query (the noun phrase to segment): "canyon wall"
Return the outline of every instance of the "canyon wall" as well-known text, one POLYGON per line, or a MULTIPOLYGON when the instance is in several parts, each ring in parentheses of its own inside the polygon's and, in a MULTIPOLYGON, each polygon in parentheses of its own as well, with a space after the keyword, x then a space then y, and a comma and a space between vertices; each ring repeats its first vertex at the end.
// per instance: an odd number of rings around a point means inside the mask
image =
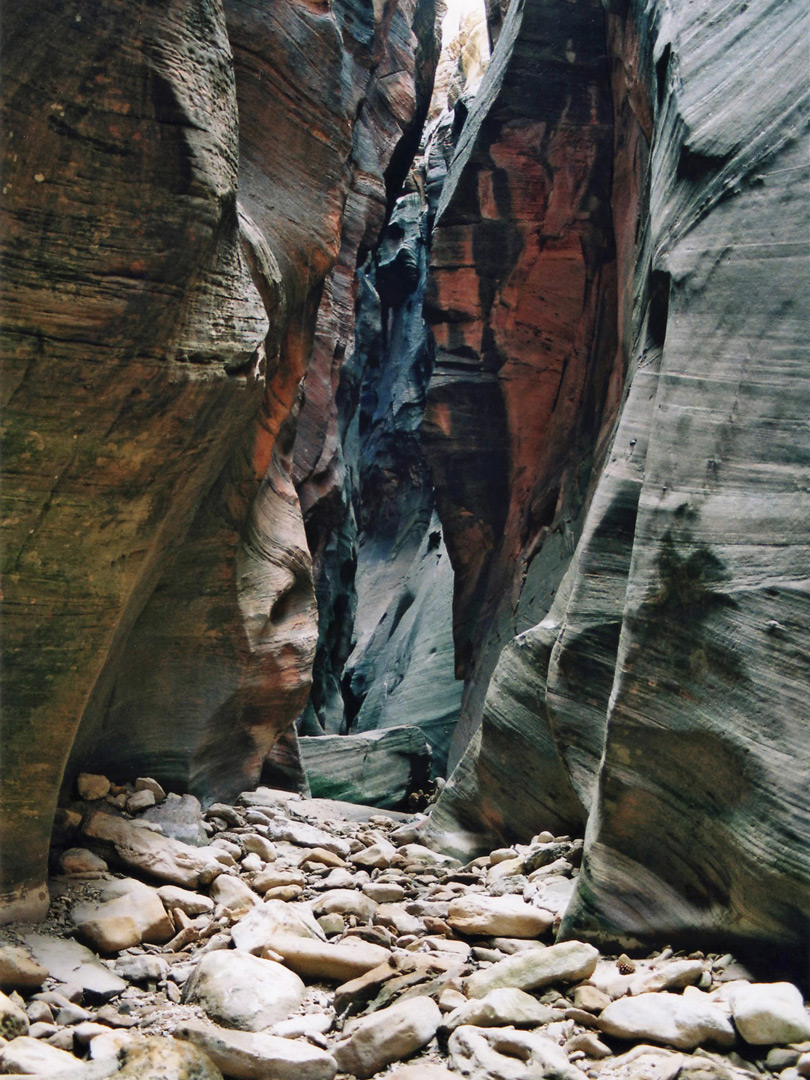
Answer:
POLYGON ((205 798, 235 792, 257 780, 266 753, 307 701, 317 632, 312 566, 292 471, 297 419, 306 415, 299 392, 325 302, 384 221, 387 173, 396 187, 425 112, 437 49, 432 3, 311 5, 175 0, 159 8, 137 0, 115 8, 38 3, 4 19, 3 522, 4 527, 2 877, 3 919, 40 914, 46 906, 46 855, 58 791, 81 768, 104 768, 115 777, 148 771, 177 790, 192 789, 205 798))
MULTIPOLYGON (((810 766, 802 694, 808 683, 808 362, 808 80, 801 54, 808 30, 806 4, 729 4, 607 3, 604 24, 616 131, 601 174, 612 175, 612 226, 617 284, 600 292, 614 310, 619 354, 603 396, 602 428, 576 550, 545 617, 516 636, 499 655, 478 729, 431 819, 433 839, 456 851, 473 852, 495 840, 527 839, 538 829, 587 826, 583 868, 561 934, 618 942, 699 940, 742 947, 781 943, 800 963, 810 924, 810 819, 805 791, 810 766)), ((465 475, 501 494, 499 505, 438 471, 439 503, 458 573, 456 641, 480 658, 492 618, 469 617, 494 604, 485 587, 500 556, 496 536, 509 540, 515 424, 500 395, 476 387, 477 404, 464 405, 438 384, 435 426, 462 463, 464 425, 485 413, 491 418, 487 453, 471 451, 465 475)), ((437 229, 459 230, 448 276, 436 242, 437 344, 473 366, 479 355, 475 304, 488 260, 466 238, 478 223, 487 179, 447 191, 437 229)), ((528 3, 510 8, 500 33, 516 40, 509 56, 497 49, 492 67, 521 70, 520 44, 548 11, 560 17, 542 38, 553 57, 535 63, 546 79, 567 60, 576 67, 579 5, 528 3)), ((464 133, 469 155, 452 169, 470 168, 526 124, 526 81, 513 93, 491 68, 476 107, 488 112, 464 133)), ((533 476, 542 476, 555 445, 553 425, 538 406, 516 430, 541 429, 533 476)), ((583 294, 561 262, 552 280, 570 301, 583 294)), ((551 319, 562 306, 538 284, 531 291, 551 319)), ((541 153, 538 175, 553 174, 555 156, 541 153)), ((497 387, 505 368, 499 355, 491 367, 490 386, 497 387)))

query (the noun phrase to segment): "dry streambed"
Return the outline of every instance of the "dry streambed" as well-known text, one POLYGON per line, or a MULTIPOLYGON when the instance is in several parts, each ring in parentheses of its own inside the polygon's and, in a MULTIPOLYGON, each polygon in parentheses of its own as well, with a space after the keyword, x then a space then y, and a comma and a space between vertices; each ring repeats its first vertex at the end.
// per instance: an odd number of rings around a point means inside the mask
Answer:
POLYGON ((216 803, 203 815, 194 798, 168 795, 148 777, 117 789, 101 776, 79 777, 79 801, 59 814, 52 910, 45 926, 6 926, 0 942, 0 1073, 61 1080, 220 1080, 326 1080, 383 1076, 392 1080, 598 1080, 740 1080, 765 1073, 791 1080, 810 1076, 810 1017, 798 988, 789 983, 757 983, 731 956, 675 955, 668 949, 647 958, 606 957, 584 942, 551 943, 578 871, 582 842, 546 834, 463 865, 420 844, 424 820, 263 789, 244 793, 234 807, 216 803))

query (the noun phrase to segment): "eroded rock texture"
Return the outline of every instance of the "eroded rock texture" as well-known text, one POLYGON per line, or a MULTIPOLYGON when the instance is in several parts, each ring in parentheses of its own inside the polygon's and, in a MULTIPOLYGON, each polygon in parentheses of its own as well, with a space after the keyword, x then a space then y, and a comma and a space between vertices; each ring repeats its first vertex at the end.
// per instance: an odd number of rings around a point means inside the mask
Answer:
MULTIPOLYGON (((332 465, 323 472, 319 499, 307 506, 307 530, 316 553, 319 636, 310 705, 301 723, 301 733, 357 734, 409 724, 422 729, 430 744, 432 773, 444 775, 450 736, 458 717, 461 684, 455 680, 451 618, 453 573, 434 511, 435 497, 420 438, 432 361, 431 343, 422 312, 428 265, 429 227, 459 124, 449 111, 434 125, 407 182, 408 191, 395 202, 377 251, 358 274, 355 322, 335 356, 342 362, 333 405, 337 434, 332 465)), ((342 758, 333 758, 334 784, 343 784, 342 758)), ((302 483, 304 499, 316 489, 313 478, 302 483)), ((323 754, 317 763, 322 776, 329 772, 323 754)))
MULTIPOLYGON (((545 618, 506 646, 491 682, 482 725, 433 816, 434 835, 458 850, 477 849, 482 836, 523 837, 548 824, 587 822, 584 866, 563 926, 563 935, 676 941, 696 932, 712 942, 786 943, 799 963, 810 920, 806 740, 801 688, 807 685, 807 379, 808 226, 807 191, 808 95, 799 42, 807 37, 807 12, 802 4, 716 5, 610 4, 606 20, 615 121, 612 204, 618 290, 597 301, 615 305, 620 361, 603 393, 605 419, 620 405, 606 459, 587 507, 578 548, 545 618)), ((454 500, 446 520, 449 546, 468 588, 456 600, 471 610, 495 559, 497 523, 466 500, 454 500), (477 537, 473 557, 459 563, 464 536, 477 537)), ((473 323, 466 308, 475 287, 459 288, 447 330, 459 343, 473 323)), ((507 460, 502 409, 493 430, 491 485, 507 460)), ((559 40, 568 40, 572 5, 537 4, 560 12, 559 40)), ((458 256, 453 273, 479 275, 476 261, 458 256)), ((450 435, 460 428, 449 395, 443 421, 450 435)), ((506 16, 500 44, 518 18, 516 7, 506 16)), ((496 51, 507 70, 520 62, 496 51)), ((503 503, 503 534, 509 538, 509 514, 503 503)))
POLYGON ((488 71, 466 123, 440 200, 432 246, 428 310, 437 348, 423 433, 437 491, 438 506, 456 576, 454 622, 457 674, 466 679, 466 697, 450 760, 456 762, 480 720, 483 694, 501 648, 515 633, 518 618, 536 620, 546 608, 573 548, 614 359, 615 274, 610 207, 612 132, 603 11, 597 1, 569 4, 531 2, 510 7, 488 71))
POLYGON ((177 0, 160 8, 136 0, 113 11, 38 4, 8 17, 4 30, 4 446, 3 785, 3 917, 43 910, 45 857, 57 793, 78 727, 67 782, 77 767, 104 767, 116 776, 143 770, 208 799, 255 783, 265 754, 306 701, 316 640, 312 569, 291 469, 298 389, 309 359, 325 279, 337 260, 349 265, 383 220, 384 174, 393 154, 411 135, 422 87, 417 54, 434 48, 433 4, 322 9, 295 1, 279 4, 177 0))

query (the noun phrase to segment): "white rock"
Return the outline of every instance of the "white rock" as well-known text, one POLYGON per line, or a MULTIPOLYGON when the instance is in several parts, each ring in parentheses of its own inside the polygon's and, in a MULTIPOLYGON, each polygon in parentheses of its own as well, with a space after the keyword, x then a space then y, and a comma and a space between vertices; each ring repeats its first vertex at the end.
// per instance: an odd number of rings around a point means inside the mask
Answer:
POLYGON ((35 958, 48 972, 51 976, 60 982, 79 985, 85 991, 92 995, 107 1000, 126 989, 127 983, 105 967, 91 950, 74 941, 55 938, 44 934, 31 933, 25 935, 25 943, 35 958))
POLYGON ((283 935, 325 940, 325 936, 308 905, 289 903, 279 900, 268 900, 250 911, 232 927, 232 936, 236 948, 258 955, 268 947, 273 939, 283 935))
POLYGON ((201 894, 172 885, 165 885, 158 888, 157 893, 164 905, 169 910, 179 909, 187 915, 192 917, 201 914, 213 912, 214 902, 208 897, 201 894))
MULTIPOLYGON (((703 1062, 711 1067, 712 1063, 705 1058, 693 1057, 659 1047, 641 1044, 621 1055, 612 1058, 601 1063, 599 1072, 600 1080, 676 1080, 683 1067, 691 1062, 703 1062)), ((751 1074, 740 1073, 736 1074, 742 1080, 751 1074)))
POLYGON ((261 871, 264 865, 262 860, 258 854, 254 852, 250 852, 243 857, 241 861, 241 869, 243 872, 254 873, 261 871))
POLYGON ((425 929, 424 923, 417 917, 408 913, 403 905, 395 903, 384 903, 379 906, 373 916, 373 924, 384 926, 391 929, 398 935, 414 934, 419 935, 424 933, 425 929))
POLYGON ((648 970, 642 970, 630 977, 629 994, 634 995, 650 992, 667 991, 682 989, 688 985, 694 985, 698 983, 705 969, 704 963, 699 960, 681 960, 666 963, 648 970))
POLYGON ((473 999, 466 1002, 452 1012, 443 1020, 442 1027, 451 1031, 462 1025, 470 1025, 483 1027, 512 1025, 522 1027, 532 1027, 549 1022, 552 1018, 551 1010, 523 991, 513 988, 500 988, 492 991, 483 999, 473 999))
POLYGON ((390 954, 387 948, 356 938, 349 938, 339 943, 335 943, 297 936, 279 935, 270 940, 267 950, 282 957, 285 964, 299 975, 307 979, 341 983, 358 977, 388 960, 390 954))
POLYGON ((136 1038, 123 1049, 124 1065, 116 1075, 117 1080, 187 1080, 223 1080, 221 1072, 207 1055, 194 1045, 163 1037, 136 1038))
POLYGON ((157 800, 153 791, 147 788, 135 792, 127 797, 125 806, 128 813, 133 814, 141 812, 151 807, 156 805, 157 800))
POLYGON ((19 1036, 0 1048, 0 1071, 5 1073, 40 1074, 46 1076, 56 1078, 67 1069, 74 1070, 79 1063, 73 1055, 39 1040, 25 1036, 19 1036))
POLYGON ((343 915, 354 915, 363 921, 369 921, 374 915, 378 906, 375 902, 361 892, 351 889, 337 889, 327 891, 311 902, 311 908, 316 915, 336 913, 343 915))
POLYGON ((272 889, 294 886, 304 887, 306 883, 306 876, 298 870, 291 870, 279 869, 271 866, 265 868, 254 875, 250 879, 252 888, 263 895, 272 889))
POLYGON ((388 882, 377 882, 373 881, 367 883, 362 886, 362 892, 377 904, 396 903, 404 899, 406 895, 404 888, 396 883, 388 882))
POLYGON ((175 1038, 188 1041, 204 1051, 226 1076, 235 1080, 265 1080, 269 1077, 287 1077, 291 1080, 332 1080, 337 1070, 336 1062, 330 1054, 305 1042, 295 1042, 289 1039, 263 1033, 235 1031, 189 1020, 174 1030, 175 1038))
POLYGON ((475 1080, 533 1080, 537 1077, 551 1076, 556 1080, 584 1080, 584 1074, 569 1062, 565 1051, 558 1045, 542 1035, 508 1028, 485 1028, 463 1025, 453 1032, 448 1043, 448 1049, 453 1069, 475 1080))
POLYGON ((332 1049, 339 1069, 363 1080, 372 1076, 390 1063, 407 1057, 427 1045, 436 1033, 442 1018, 439 1008, 431 998, 425 996, 407 999, 348 1024, 344 1030, 345 1038, 332 1049))
POLYGON ((90 1056, 93 1061, 107 1061, 114 1062, 117 1070, 119 1060, 119 1055, 121 1050, 132 1043, 138 1037, 133 1032, 125 1029, 112 1029, 103 1034, 99 1034, 90 1041, 90 1056))
POLYGON ((114 972, 131 983, 157 982, 166 977, 169 969, 168 962, 162 957, 150 954, 141 955, 123 955, 116 960, 113 966, 114 972))
POLYGON ((621 1038, 659 1042, 684 1050, 692 1049, 707 1042, 726 1047, 733 1045, 735 1038, 734 1028, 725 1013, 704 994, 696 991, 686 996, 667 993, 648 993, 620 999, 611 1003, 597 1018, 599 1028, 606 1034, 621 1038))
POLYGON ((166 795, 165 790, 159 782, 150 777, 140 777, 135 780, 134 788, 136 792, 144 790, 148 790, 152 792, 155 798, 155 802, 159 803, 166 799, 166 795))
POLYGON ((346 841, 312 825, 302 822, 293 821, 282 817, 276 817, 267 827, 267 838, 272 841, 286 841, 304 847, 322 847, 345 859, 349 857, 350 847, 346 841))
POLYGON ((568 941, 545 948, 527 949, 476 973, 466 980, 465 989, 469 997, 485 997, 491 990, 501 987, 515 987, 526 991, 550 985, 557 982, 578 982, 588 978, 594 969, 599 955, 598 950, 589 944, 576 941, 568 941))
POLYGON ((749 1043, 755 1045, 785 1045, 810 1039, 810 1018, 805 1008, 801 993, 791 982, 742 984, 735 986, 730 998, 733 1019, 742 1037, 749 1043))
POLYGON ((101 903, 83 903, 75 905, 71 913, 78 934, 97 951, 108 953, 116 952, 146 942, 161 944, 167 941, 174 935, 174 927, 159 896, 155 890, 134 879, 111 882, 102 894, 106 899, 101 903))
POLYGON ((277 851, 274 845, 265 837, 257 833, 248 833, 242 836, 242 843, 244 851, 249 854, 251 853, 256 854, 261 858, 263 862, 273 862, 277 857, 277 851))
POLYGON ((354 865, 370 869, 383 869, 390 866, 397 854, 397 849, 386 839, 380 838, 377 842, 350 856, 349 861, 354 865))
POLYGON ((223 874, 216 878, 212 883, 210 889, 210 897, 217 904, 221 905, 230 911, 247 911, 262 904, 262 900, 247 884, 237 877, 223 874))
POLYGON ((459 860, 447 855, 441 854, 419 843, 408 843, 399 848, 399 855, 408 863, 424 863, 430 865, 449 867, 459 867, 461 864, 459 860))
POLYGON ((199 1004, 211 1019, 242 1030, 258 1031, 285 1018, 298 1009, 304 998, 305 988, 300 978, 286 966, 237 950, 217 950, 204 955, 194 973, 187 982, 184 991, 184 1001, 194 1004, 199 1004))
POLYGON ((119 817, 98 810, 90 814, 82 828, 86 836, 113 844, 118 856, 125 864, 136 868, 157 879, 188 888, 196 888, 201 884, 209 884, 222 870, 222 866, 207 848, 196 848, 119 817))
POLYGON ((334 1022, 334 1014, 326 1013, 305 1013, 274 1025, 271 1033, 288 1039, 315 1034, 325 1035, 331 1028, 334 1022))
POLYGON ((13 1000, 0 992, 0 1037, 8 1041, 27 1034, 29 1029, 29 1021, 28 1017, 21 1007, 13 1000))
POLYGON ((385 1076, 385 1080, 458 1080, 458 1074, 447 1069, 444 1065, 424 1062, 416 1062, 411 1064, 401 1066, 385 1076))
POLYGON ((450 901, 447 921, 454 930, 467 934, 478 934, 486 936, 508 936, 522 938, 535 938, 546 932, 552 925, 555 917, 550 913, 526 903, 519 897, 514 895, 492 896, 485 894, 470 894, 450 901))

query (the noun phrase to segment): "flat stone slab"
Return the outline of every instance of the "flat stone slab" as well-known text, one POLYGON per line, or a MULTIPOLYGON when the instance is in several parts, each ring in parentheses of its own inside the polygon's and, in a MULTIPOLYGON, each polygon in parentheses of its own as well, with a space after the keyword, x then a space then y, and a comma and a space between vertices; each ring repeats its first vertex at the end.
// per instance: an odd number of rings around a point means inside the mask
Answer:
POLYGON ((72 940, 60 939, 37 933, 28 933, 23 939, 37 962, 47 970, 50 976, 64 983, 75 983, 81 985, 86 992, 105 1001, 122 992, 128 984, 108 969, 91 950, 72 940))

